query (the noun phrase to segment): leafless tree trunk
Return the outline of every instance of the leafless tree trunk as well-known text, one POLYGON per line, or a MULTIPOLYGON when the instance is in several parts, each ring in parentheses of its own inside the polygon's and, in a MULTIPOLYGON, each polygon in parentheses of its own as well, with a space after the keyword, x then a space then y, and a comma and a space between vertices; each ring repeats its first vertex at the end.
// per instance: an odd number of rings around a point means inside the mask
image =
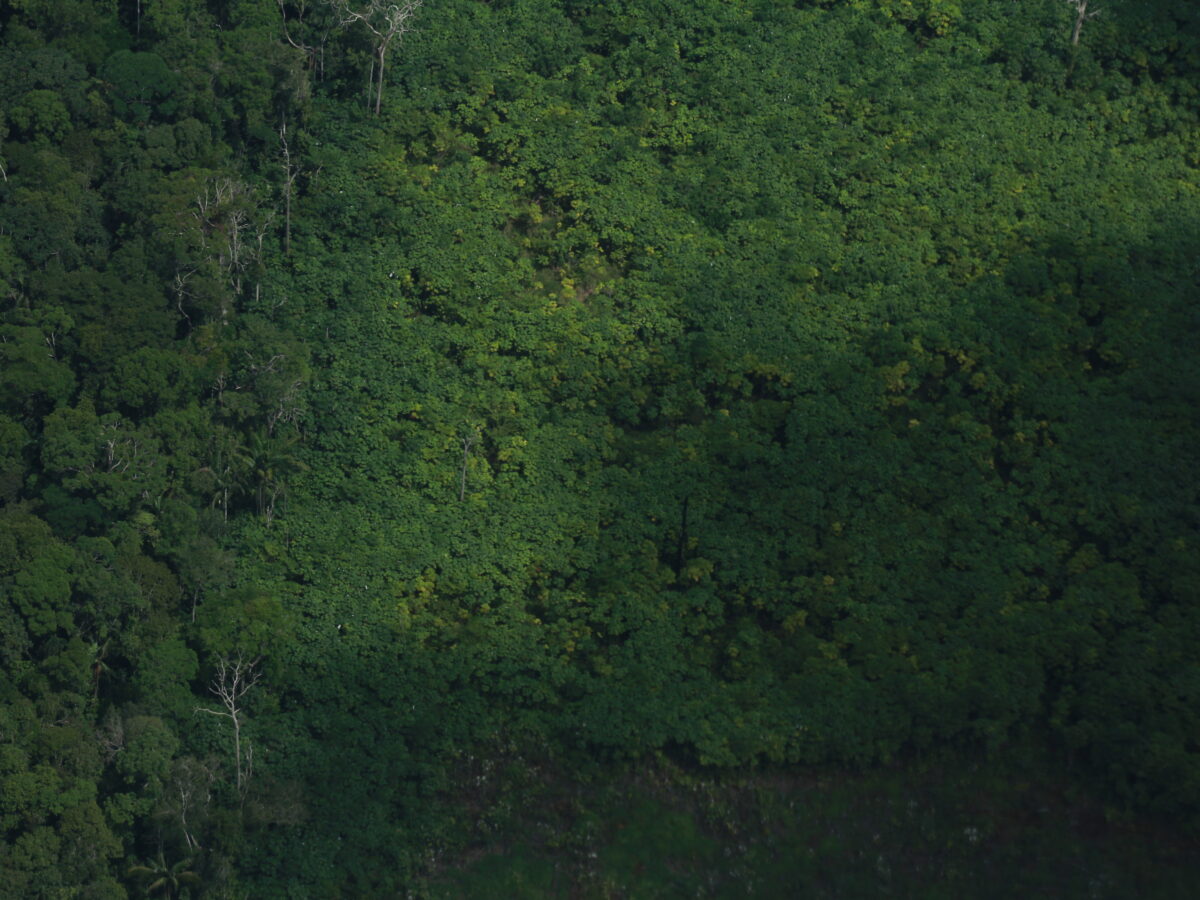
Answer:
POLYGON ((294 423, 298 421, 302 411, 299 399, 304 384, 302 380, 296 378, 278 397, 275 407, 267 416, 267 430, 268 436, 273 435, 276 427, 281 423, 294 423))
POLYGON ((263 512, 265 523, 268 529, 271 527, 275 515, 277 503, 283 494, 282 486, 276 484, 272 484, 269 489, 269 493, 264 506, 263 512))
POLYGON ((284 212, 285 216, 284 247, 285 255, 290 255, 290 227, 292 198, 295 181, 300 171, 299 167, 293 164, 287 139, 287 133, 286 118, 281 123, 279 132, 282 160, 281 164, 284 172, 284 212))
POLYGON ((243 698, 261 678, 261 672, 255 670, 262 657, 247 661, 240 653, 235 660, 222 656, 218 661, 216 674, 209 688, 224 708, 219 710, 197 707, 195 711, 229 719, 233 729, 235 772, 235 782, 239 795, 243 797, 252 771, 253 757, 252 746, 248 740, 243 743, 241 732, 244 722, 243 698))
POLYGON ((382 44, 377 48, 378 62, 378 78, 375 102, 374 113, 377 117, 380 114, 385 64, 385 58, 387 49, 386 44, 382 44))
POLYGON ((243 182, 225 177, 211 179, 205 184, 203 192, 195 198, 191 212, 194 228, 191 232, 198 254, 210 271, 226 279, 232 294, 221 293, 219 315, 222 326, 228 323, 235 298, 242 297, 245 275, 258 273, 256 267, 261 258, 261 244, 270 224, 271 214, 262 210, 253 189, 243 182))
POLYGON ((462 502, 465 498, 465 492, 468 460, 470 451, 477 439, 478 435, 473 433, 461 437, 461 441, 463 453, 462 464, 460 475, 460 486, 459 501, 462 502))
POLYGON ((384 0, 368 0, 367 4, 359 9, 351 9, 348 0, 331 0, 342 25, 347 26, 357 23, 363 24, 373 36, 374 50, 372 62, 372 75, 375 82, 374 114, 379 115, 381 107, 386 55, 391 42, 397 38, 401 38, 412 30, 410 22, 423 0, 404 0, 394 3, 388 3, 384 0))
POLYGON ((176 301, 176 306, 177 310, 183 319, 187 322, 187 326, 190 332, 192 325, 191 318, 187 313, 183 304, 184 299, 189 296, 189 292, 187 288, 187 282, 194 273, 195 269, 188 269, 186 272, 181 269, 177 268, 173 284, 176 301))
POLYGON ((168 817, 177 817, 188 851, 204 849, 193 831, 193 826, 188 820, 189 813, 195 810, 202 816, 210 799, 210 789, 215 777, 213 770, 203 762, 189 757, 173 761, 168 790, 164 792, 159 814, 168 817))
POLYGON ((1082 28, 1085 21, 1094 18, 1100 14, 1101 10, 1093 10, 1089 13, 1088 8, 1090 0, 1065 0, 1076 10, 1076 20, 1073 28, 1071 44, 1076 47, 1079 43, 1082 28))

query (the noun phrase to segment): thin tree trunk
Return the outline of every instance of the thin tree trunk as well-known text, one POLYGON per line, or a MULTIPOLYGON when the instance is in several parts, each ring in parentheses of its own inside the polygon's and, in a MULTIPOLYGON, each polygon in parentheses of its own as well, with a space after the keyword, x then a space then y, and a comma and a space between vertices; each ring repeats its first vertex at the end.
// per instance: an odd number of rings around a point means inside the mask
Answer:
POLYGON ((238 716, 236 712, 230 716, 233 724, 234 734, 235 752, 236 786, 240 795, 242 788, 242 759, 240 745, 240 724, 238 716))
POLYGON ((379 52, 379 68, 375 107, 374 113, 377 117, 380 114, 382 93, 384 81, 384 68, 386 51, 386 47, 381 46, 379 52))
POLYGON ((462 502, 465 498, 465 493, 469 452, 475 441, 474 436, 466 436, 461 439, 463 450, 463 458, 460 476, 460 486, 459 501, 462 502))
POLYGON ((283 187, 284 195, 285 217, 284 251, 285 256, 290 255, 290 235, 292 195, 295 181, 299 173, 299 167, 291 164, 290 150, 286 133, 286 116, 281 122, 279 132, 285 178, 283 187))

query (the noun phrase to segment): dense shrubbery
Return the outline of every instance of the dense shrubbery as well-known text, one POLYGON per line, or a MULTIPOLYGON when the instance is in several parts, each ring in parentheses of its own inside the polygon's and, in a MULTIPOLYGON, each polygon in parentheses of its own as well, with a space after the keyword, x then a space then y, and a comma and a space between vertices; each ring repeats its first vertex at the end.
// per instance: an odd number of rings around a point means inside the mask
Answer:
POLYGON ((1200 19, 1186 4, 1115 2, 1070 46, 1071 9, 1056 3, 431 1, 388 57, 380 115, 375 116, 371 33, 324 4, 172 0, 119 8, 83 0, 3 6, 0 216, 0 894, 117 897, 163 878, 162 889, 305 896, 386 894, 422 872, 455 825, 441 797, 462 760, 524 749, 638 759, 661 752, 686 765, 878 764, 915 749, 1033 737, 1070 753, 1115 801, 1192 820, 1200 809, 1196 430, 1200 19))

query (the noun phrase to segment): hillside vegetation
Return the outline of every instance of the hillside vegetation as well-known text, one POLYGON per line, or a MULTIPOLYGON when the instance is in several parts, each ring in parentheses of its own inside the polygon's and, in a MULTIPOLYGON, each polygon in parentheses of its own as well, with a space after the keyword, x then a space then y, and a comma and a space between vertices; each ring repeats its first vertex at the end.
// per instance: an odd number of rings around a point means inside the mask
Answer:
MULTIPOLYGON (((770 895, 803 876, 837 897, 916 889, 947 841, 874 780, 911 760, 1032 758, 1055 760, 1111 816, 1139 816, 1179 841, 1200 822, 1200 433, 1200 7, 1166 0, 1109 0, 1072 43, 1076 5, 1055 0, 431 0, 392 8, 373 0, 7 0, 0 16, 0 896, 38 898, 202 897, 483 896, 503 879, 468 867, 489 847, 520 862, 510 896, 591 896, 770 895), (829 862, 785 869, 743 847, 738 868, 704 877, 702 860, 745 827, 765 841, 858 861, 766 797, 828 772, 864 772, 860 800, 794 792, 850 840, 903 840, 874 821, 906 807, 918 836, 883 881, 835 881, 829 862), (597 833, 612 837, 594 869, 555 870, 555 848, 584 861, 597 833), (558 841, 516 813, 534 798, 564 830, 558 841), (639 854, 656 847, 680 864, 658 869, 639 854), (628 807, 632 832, 603 818, 628 807)), ((1054 896, 1132 896, 1117 874, 1097 888, 1054 896)), ((992 878, 1028 847, 1018 842, 989 862, 992 878)), ((1015 812, 998 831, 1035 827, 1015 812)))

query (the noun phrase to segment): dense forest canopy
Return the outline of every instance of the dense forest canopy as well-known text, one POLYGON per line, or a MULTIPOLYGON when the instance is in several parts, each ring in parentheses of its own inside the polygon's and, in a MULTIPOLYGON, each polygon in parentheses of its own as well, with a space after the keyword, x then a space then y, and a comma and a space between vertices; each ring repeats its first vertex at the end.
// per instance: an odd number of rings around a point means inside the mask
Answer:
POLYGON ((1200 7, 1166 0, 809 0, 426 0, 6 0, 0 21, 0 895, 18 897, 399 896, 464 847, 462 793, 482 759, 529 767, 579 759, 614 766, 657 758, 693 772, 876 766, 919 753, 1033 741, 1072 763, 1110 805, 1192 828, 1200 814, 1200 635, 1196 410, 1200 404, 1200 7))

